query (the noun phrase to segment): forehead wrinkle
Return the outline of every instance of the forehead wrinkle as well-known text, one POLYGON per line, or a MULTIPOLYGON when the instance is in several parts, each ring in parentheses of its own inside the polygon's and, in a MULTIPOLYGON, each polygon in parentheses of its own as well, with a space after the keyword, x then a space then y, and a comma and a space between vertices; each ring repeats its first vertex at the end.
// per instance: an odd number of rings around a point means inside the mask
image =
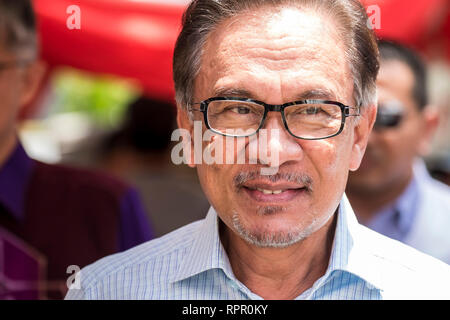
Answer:
MULTIPOLYGON (((227 58, 232 57, 238 59, 246 59, 249 57, 256 61, 271 62, 275 63, 280 62, 287 62, 291 61, 296 62, 300 60, 307 62, 312 62, 316 60, 320 60, 324 62, 322 58, 324 52, 330 50, 320 41, 314 40, 317 36, 310 39, 306 39, 302 36, 283 36, 276 39, 271 39, 262 34, 251 32, 239 31, 240 39, 245 39, 245 41, 236 41, 235 33, 230 32, 226 34, 216 47, 218 56, 226 57, 227 58)), ((337 62, 342 65, 343 61, 343 57, 339 55, 334 55, 334 64, 337 62)), ((340 46, 337 42, 333 41, 333 48, 340 46)), ((224 59, 225 64, 232 59, 224 59)))
MULTIPOLYGON (((240 38, 246 41, 236 41, 234 32, 227 32, 220 41, 216 49, 216 56, 218 64, 223 64, 224 68, 232 69, 239 65, 244 69, 250 61, 253 68, 260 68, 264 71, 298 70, 305 69, 313 70, 315 74, 324 71, 329 79, 331 75, 340 76, 346 65, 345 57, 338 54, 324 57, 324 53, 329 51, 328 47, 323 44, 323 41, 309 40, 299 36, 284 35, 276 39, 267 38, 264 34, 239 30, 240 38)), ((340 45, 333 39, 332 47, 335 48, 340 45)))
POLYGON ((342 68, 343 63, 341 59, 333 57, 325 57, 315 49, 292 47, 282 51, 274 49, 260 48, 251 47, 247 49, 243 48, 231 50, 218 51, 216 57, 215 61, 210 61, 209 68, 214 69, 218 76, 220 73, 229 74, 236 70, 256 75, 266 73, 279 74, 281 78, 284 71, 292 77, 297 76, 300 78, 307 76, 308 77, 320 78, 322 76, 325 81, 332 81, 338 78, 342 78, 343 73, 342 68))
MULTIPOLYGON (((268 48, 260 47, 248 48, 246 51, 244 48, 244 52, 251 54, 254 58, 255 61, 260 61, 264 63, 272 64, 283 68, 284 64, 287 68, 289 65, 289 61, 294 63, 298 60, 300 51, 299 48, 291 46, 283 49, 275 48, 268 48)), ((313 59, 317 56, 312 50, 301 50, 305 57, 307 56, 313 59)))

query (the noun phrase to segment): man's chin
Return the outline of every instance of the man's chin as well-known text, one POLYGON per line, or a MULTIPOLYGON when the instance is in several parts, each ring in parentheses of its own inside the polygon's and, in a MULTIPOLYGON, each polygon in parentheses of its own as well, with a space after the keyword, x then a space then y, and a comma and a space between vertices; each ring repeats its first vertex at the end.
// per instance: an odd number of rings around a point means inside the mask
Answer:
POLYGON ((309 236, 309 234, 303 234, 300 232, 295 233, 287 231, 275 231, 263 233, 259 232, 252 232, 245 229, 235 229, 240 237, 249 244, 261 248, 286 248, 300 242, 309 236))
POLYGON ((238 214, 234 214, 232 219, 234 231, 245 241, 250 244, 262 248, 283 248, 288 247, 303 240, 312 233, 312 226, 306 228, 300 227, 294 227, 296 224, 278 215, 286 211, 280 208, 268 207, 263 207, 258 210, 264 211, 263 216, 261 216, 255 221, 248 223, 242 220, 238 214))

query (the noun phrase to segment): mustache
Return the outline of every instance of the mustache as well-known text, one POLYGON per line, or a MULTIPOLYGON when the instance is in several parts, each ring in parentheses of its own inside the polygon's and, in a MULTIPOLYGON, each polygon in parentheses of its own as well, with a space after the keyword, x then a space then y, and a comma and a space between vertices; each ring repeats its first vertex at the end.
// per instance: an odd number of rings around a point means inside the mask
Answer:
POLYGON ((306 191, 312 191, 313 187, 313 181, 311 177, 306 174, 302 173, 292 172, 279 172, 275 174, 271 175, 261 175, 259 171, 242 171, 234 176, 233 181, 236 188, 241 188, 246 182, 258 179, 264 181, 269 181, 273 183, 280 181, 287 182, 291 182, 302 185, 308 190, 306 191))

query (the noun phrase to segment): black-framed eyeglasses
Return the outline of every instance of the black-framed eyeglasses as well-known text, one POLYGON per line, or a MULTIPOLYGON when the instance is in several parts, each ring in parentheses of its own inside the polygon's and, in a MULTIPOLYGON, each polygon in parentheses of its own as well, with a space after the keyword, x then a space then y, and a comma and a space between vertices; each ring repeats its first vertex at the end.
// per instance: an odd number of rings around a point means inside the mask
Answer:
POLYGON ((330 138, 339 134, 343 131, 346 118, 352 116, 360 116, 360 109, 356 107, 350 107, 338 102, 333 101, 312 99, 290 102, 280 105, 272 105, 256 100, 246 98, 232 97, 214 97, 197 103, 193 103, 193 105, 200 105, 200 109, 190 108, 191 111, 199 111, 203 113, 206 127, 210 130, 221 135, 235 137, 246 137, 256 134, 264 125, 268 112, 281 112, 282 120, 287 131, 293 136, 300 139, 311 140, 316 140, 330 138), (351 110, 357 111, 351 114, 351 110))

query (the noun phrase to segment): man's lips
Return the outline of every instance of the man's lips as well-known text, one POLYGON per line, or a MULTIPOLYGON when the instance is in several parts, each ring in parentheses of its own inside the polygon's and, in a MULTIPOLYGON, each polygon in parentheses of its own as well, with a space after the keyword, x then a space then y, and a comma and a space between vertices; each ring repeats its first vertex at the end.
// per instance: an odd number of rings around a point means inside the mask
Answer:
POLYGON ((276 183, 258 182, 254 181, 245 183, 242 187, 243 191, 254 200, 264 202, 281 202, 293 200, 296 197, 310 190, 305 186, 292 183, 276 183))

